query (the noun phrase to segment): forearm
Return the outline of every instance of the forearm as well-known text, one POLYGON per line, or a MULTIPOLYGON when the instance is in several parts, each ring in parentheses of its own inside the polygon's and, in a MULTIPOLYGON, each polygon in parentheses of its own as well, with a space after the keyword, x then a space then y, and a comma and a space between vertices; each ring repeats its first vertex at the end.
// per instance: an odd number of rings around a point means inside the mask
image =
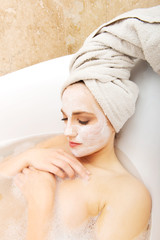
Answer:
POLYGON ((33 207, 28 209, 28 224, 27 228, 26 239, 24 240, 47 240, 48 238, 51 226, 52 213, 52 209, 48 210, 49 209, 38 209, 37 207, 33 208, 33 207))
MULTIPOLYGON (((29 154, 33 151, 32 150, 36 149, 55 148, 61 148, 61 146, 65 146, 65 140, 64 136, 60 135, 47 140, 36 145, 35 147, 15 156, 10 156, 6 158, 1 162, 0 163, 0 175, 8 176, 10 177, 15 175, 23 170, 23 168, 25 168, 29 166, 32 166, 33 160, 38 158, 37 157, 37 155, 29 154), (31 162, 32 160, 32 164, 31 162)), ((39 158, 41 156, 39 155, 38 155, 39 158)))
POLYGON ((11 177, 11 176, 15 176, 17 173, 21 172, 22 169, 26 167, 27 167, 28 164, 25 158, 24 158, 20 155, 16 156, 13 156, 6 158, 1 162, 0 163, 0 175, 11 177))

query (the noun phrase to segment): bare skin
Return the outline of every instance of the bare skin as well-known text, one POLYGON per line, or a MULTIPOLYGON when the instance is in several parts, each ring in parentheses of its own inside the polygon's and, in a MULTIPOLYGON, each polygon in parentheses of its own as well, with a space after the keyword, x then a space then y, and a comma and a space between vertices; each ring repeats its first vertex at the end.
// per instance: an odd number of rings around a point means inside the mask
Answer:
MULTIPOLYGON (((0 173, 6 175, 17 175, 16 182, 27 199, 29 212, 28 219, 29 225, 26 240, 43 240, 47 239, 48 227, 45 223, 49 223, 54 206, 55 189, 56 185, 54 175, 56 175, 64 179, 59 185, 59 204, 63 213, 63 221, 69 228, 74 229, 79 226, 90 217, 97 216, 99 213, 95 231, 97 240, 132 240, 141 233, 146 230, 150 216, 151 208, 151 198, 149 193, 145 186, 141 182, 126 171, 117 158, 114 151, 114 141, 115 133, 113 127, 109 123, 110 135, 107 144, 99 150, 88 155, 79 158, 75 158, 72 153, 68 143, 76 138, 78 132, 74 131, 66 136, 58 136, 41 143, 34 148, 16 157, 12 158, 0 165, 0 173), (34 229, 41 229, 40 233, 34 229), (81 177, 74 177, 75 174, 81 177), (30 166, 35 167, 30 169, 30 166)), ((97 103, 88 93, 85 99, 79 99, 83 111, 83 100, 87 107, 89 112, 93 111, 92 105, 97 103)), ((71 118, 71 127, 76 120, 78 125, 80 120, 87 119, 87 114, 85 117, 80 114, 77 116, 67 115, 64 110, 66 119, 71 118)), ((94 115, 88 124, 94 124, 98 121, 94 115)), ((82 143, 80 147, 84 147, 82 143)))
POLYGON ((21 174, 20 172, 15 179, 15 182, 19 188, 20 188, 24 195, 28 203, 28 219, 27 234, 26 239, 28 240, 37 239, 42 240, 47 238, 50 226, 50 222, 52 217, 52 211, 54 204, 54 199, 55 197, 54 192, 56 184, 56 181, 54 175, 49 173, 37 170, 31 167, 29 168, 24 168, 21 174), (39 189, 40 186, 40 191, 39 189))

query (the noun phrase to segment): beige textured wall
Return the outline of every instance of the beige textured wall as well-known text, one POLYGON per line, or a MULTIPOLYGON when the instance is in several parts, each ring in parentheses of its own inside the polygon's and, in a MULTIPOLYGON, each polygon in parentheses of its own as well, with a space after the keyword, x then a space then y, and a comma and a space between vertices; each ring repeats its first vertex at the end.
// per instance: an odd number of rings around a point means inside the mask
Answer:
POLYGON ((3 75, 30 65, 74 52, 79 49, 86 37, 101 24, 126 11, 140 7, 148 7, 160 4, 160 0, 20 0, 0 0, 0 75, 3 75))

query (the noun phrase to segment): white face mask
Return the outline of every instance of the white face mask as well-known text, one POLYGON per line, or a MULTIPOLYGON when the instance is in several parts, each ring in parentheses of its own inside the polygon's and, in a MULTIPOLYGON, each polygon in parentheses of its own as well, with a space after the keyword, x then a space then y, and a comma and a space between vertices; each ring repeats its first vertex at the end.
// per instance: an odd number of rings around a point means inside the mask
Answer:
POLYGON ((81 157, 89 155, 103 148, 107 143, 111 133, 110 127, 108 126, 106 118, 102 111, 85 85, 78 83, 80 84, 75 84, 67 88, 64 93, 62 99, 62 108, 65 113, 66 123, 64 134, 66 135, 69 141, 71 152, 77 157, 81 157), (79 112, 87 112, 85 113, 75 115, 73 114, 79 112))

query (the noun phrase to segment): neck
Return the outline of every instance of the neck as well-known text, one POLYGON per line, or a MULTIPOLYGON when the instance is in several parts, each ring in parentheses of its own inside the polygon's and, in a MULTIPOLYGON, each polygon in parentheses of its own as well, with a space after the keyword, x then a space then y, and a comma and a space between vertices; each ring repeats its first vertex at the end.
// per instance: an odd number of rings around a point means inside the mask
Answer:
POLYGON ((114 137, 112 137, 112 139, 107 143, 105 147, 98 151, 90 155, 79 159, 83 164, 88 165, 88 164, 95 167, 99 168, 108 169, 113 169, 120 165, 120 163, 116 156, 114 148, 114 137))

